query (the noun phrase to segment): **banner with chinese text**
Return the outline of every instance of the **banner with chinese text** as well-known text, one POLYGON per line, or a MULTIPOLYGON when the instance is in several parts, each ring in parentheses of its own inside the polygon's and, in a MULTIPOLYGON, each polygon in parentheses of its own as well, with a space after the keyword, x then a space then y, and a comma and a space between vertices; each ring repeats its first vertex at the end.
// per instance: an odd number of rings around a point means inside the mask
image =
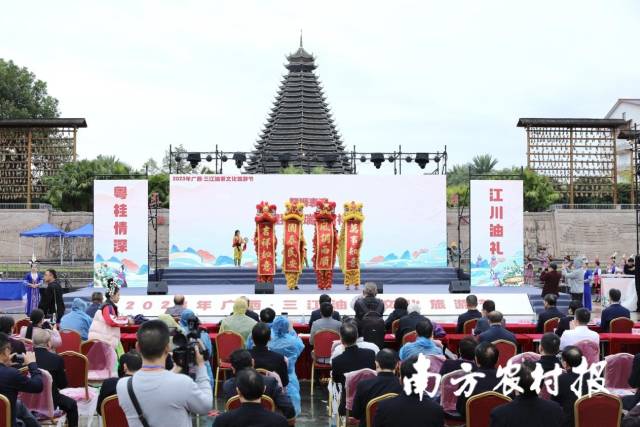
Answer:
POLYGON ((470 188, 471 196, 470 218, 471 224, 471 285, 497 286, 510 285, 521 285, 524 280, 523 235, 523 185, 521 180, 472 180, 470 188))
POLYGON ((148 186, 146 180, 94 180, 94 287, 104 287, 108 278, 112 276, 121 286, 134 287, 146 287, 148 280, 148 186))

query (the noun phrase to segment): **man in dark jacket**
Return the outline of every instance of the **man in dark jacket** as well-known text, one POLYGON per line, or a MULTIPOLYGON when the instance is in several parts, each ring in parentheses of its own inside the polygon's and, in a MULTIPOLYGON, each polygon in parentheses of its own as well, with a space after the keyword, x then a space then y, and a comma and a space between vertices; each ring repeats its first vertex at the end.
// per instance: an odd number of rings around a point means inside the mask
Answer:
POLYGON ((541 356, 539 362, 544 372, 552 371, 556 366, 560 366, 560 363, 557 357, 559 351, 560 339, 554 332, 547 332, 541 337, 539 351, 541 356))
POLYGON ((458 353, 459 357, 456 359, 446 359, 443 363, 440 370, 440 375, 442 376, 448 373, 461 369, 462 363, 468 363, 475 366, 475 350, 478 344, 474 337, 469 336, 461 339, 458 345, 458 353))
POLYGON ((366 406, 372 399, 388 393, 402 393, 403 389, 395 373, 398 362, 398 358, 396 352, 390 349, 382 349, 376 356, 376 365, 377 377, 358 382, 352 406, 351 416, 360 420, 360 427, 366 427, 366 406))
POLYGON ((385 326, 383 318, 378 312, 370 311, 364 315, 362 319, 358 322, 359 336, 363 338, 365 341, 375 343, 381 350, 384 346, 385 332, 385 326))
POLYGON ((91 295, 91 303, 87 308, 85 312, 87 315, 93 319, 95 315, 95 313, 99 310, 103 303, 104 298, 102 293, 100 292, 93 292, 91 295))
POLYGON ((399 324, 398 330, 396 331, 395 338, 397 343, 400 344, 404 335, 408 333, 416 330, 416 326, 419 322, 424 321, 428 318, 420 314, 421 309, 418 304, 410 304, 408 310, 409 314, 400 319, 399 324))
POLYGON ((505 340, 510 341, 517 345, 517 341, 515 335, 511 332, 506 329, 503 325, 503 316, 501 312, 497 311, 492 311, 494 312, 489 313, 488 318, 490 324, 490 328, 486 331, 482 333, 478 337, 478 342, 493 342, 497 340, 505 340))
POLYGON ((284 388, 289 384, 289 380, 286 359, 279 353, 269 350, 267 346, 271 336, 271 328, 265 323, 257 323, 252 330, 252 338, 254 343, 254 347, 250 351, 252 357, 254 361, 254 367, 257 369, 262 368, 277 373, 280 377, 282 385, 284 388))
MULTIPOLYGON (((558 379, 558 392, 557 396, 551 396, 552 400, 560 404, 563 411, 562 421, 561 425, 564 427, 574 427, 574 404, 579 397, 571 390, 571 386, 579 377, 578 373, 572 372, 582 363, 582 353, 579 348, 572 346, 566 346, 562 353, 562 365, 566 372, 560 375, 558 379)), ((586 391, 586 382, 584 380, 582 394, 586 391)))
POLYGON ((539 279, 543 282, 543 288, 541 296, 544 298, 547 294, 552 294, 559 295, 559 284, 562 278, 562 274, 557 271, 557 266, 555 263, 551 263, 547 270, 542 272, 539 279))
POLYGON ((476 367, 473 371, 486 375, 482 378, 477 378, 477 383, 471 395, 466 398, 464 393, 459 396, 456 403, 456 411, 464 418, 466 414, 466 401, 473 396, 488 391, 492 391, 495 386, 499 383, 496 366, 499 358, 499 351, 494 345, 488 342, 478 344, 475 350, 475 355, 476 367))
POLYGON ((543 333, 544 329, 544 323, 550 319, 555 318, 561 319, 565 316, 557 308, 557 295, 553 294, 548 294, 544 296, 544 303, 545 311, 539 314, 536 329, 536 333, 543 333))
POLYGON ((118 367, 118 377, 110 378, 106 379, 101 385, 96 408, 97 413, 101 416, 101 407, 102 403, 106 398, 117 394, 117 384, 120 378, 129 377, 131 376, 142 367, 142 357, 137 351, 131 351, 120 356, 118 367))
POLYGON ((640 353, 637 353, 634 357, 632 365, 632 369, 628 380, 628 384, 633 388, 637 389, 636 393, 630 396, 626 396, 622 397, 623 407, 626 410, 630 410, 636 405, 640 402, 640 353))
POLYGON ((627 308, 623 307, 620 303, 621 298, 621 294, 620 290, 615 288, 610 288, 609 293, 610 305, 602 311, 601 318, 601 325, 603 332, 609 332, 609 326, 611 321, 616 318, 622 317, 626 318, 630 318, 630 312, 627 308))
POLYGON ((44 288, 40 289, 41 299, 38 307, 44 312, 46 318, 50 318, 55 314, 55 322, 59 323, 65 312, 65 306, 63 298, 63 291, 61 286, 57 279, 57 275, 56 271, 52 269, 45 270, 43 281, 44 283, 44 288))
POLYGON ((478 319, 482 317, 482 315, 479 310, 477 310, 478 301, 476 295, 471 294, 466 297, 466 301, 467 311, 458 316, 457 323, 456 333, 460 334, 463 333, 464 324, 468 321, 474 319, 478 319))
POLYGON ((408 301, 402 297, 397 297, 394 302, 394 309, 387 317, 385 321, 385 328, 387 332, 392 332, 392 328, 393 322, 400 319, 408 314, 407 310, 408 306, 408 301))
POLYGON ((561 318, 557 328, 556 327, 555 333, 560 337, 563 335, 564 331, 571 329, 571 322, 574 318, 575 312, 578 309, 583 307, 582 302, 577 300, 571 300, 568 307, 568 315, 561 318))
MULTIPOLYGON (((312 323, 322 317, 321 313, 320 308, 312 311, 309 321, 309 328, 311 328, 312 323)), ((319 298, 319 305, 325 302, 331 303, 331 297, 326 294, 322 294, 319 298)), ((341 320, 339 312, 333 309, 332 318, 339 321, 341 320)))
POLYGON ((488 299, 483 302, 482 307, 482 317, 478 319, 476 326, 473 331, 473 335, 476 336, 489 329, 490 325, 487 317, 489 313, 496 310, 495 303, 493 300, 488 299))
POLYGON ((365 284, 363 291, 363 296, 356 301, 354 305, 355 316, 358 321, 362 319, 365 314, 371 311, 377 312, 382 316, 384 313, 384 302, 380 299, 376 297, 377 293, 377 287, 375 283, 370 282, 365 284))

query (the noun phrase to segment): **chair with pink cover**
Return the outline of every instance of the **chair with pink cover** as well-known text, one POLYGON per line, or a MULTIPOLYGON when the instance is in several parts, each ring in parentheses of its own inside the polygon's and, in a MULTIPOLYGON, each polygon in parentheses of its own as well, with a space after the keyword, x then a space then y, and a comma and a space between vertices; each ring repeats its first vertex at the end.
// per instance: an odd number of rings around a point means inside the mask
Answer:
POLYGON ((64 412, 55 410, 52 393, 53 381, 49 372, 42 369, 40 369, 43 385, 43 390, 39 393, 30 393, 20 392, 18 396, 27 409, 28 409, 32 412, 36 413, 38 420, 48 420, 51 424, 58 425, 64 425, 66 418, 64 412))
POLYGON ((445 412, 451 413, 456 412, 456 405, 458 396, 453 395, 460 385, 458 384, 452 384, 452 380, 463 377, 466 373, 461 369, 447 373, 442 377, 440 387, 440 403, 445 412))
POLYGON ((632 389, 629 384, 628 381, 632 368, 634 357, 634 355, 627 353, 617 353, 605 357, 606 364, 604 373, 605 381, 605 387, 610 390, 613 389, 632 389))
MULTIPOLYGON (((431 373, 439 374, 440 371, 443 364, 446 359, 444 355, 428 355, 427 358, 430 362, 429 371, 431 373)), ((428 379, 426 391, 427 390, 431 392, 435 392, 436 382, 436 378, 431 375, 428 379)))
POLYGON ((511 364, 522 364, 522 362, 526 361, 535 363, 539 361, 541 356, 537 353, 531 352, 526 352, 518 354, 517 354, 510 359, 511 364))
POLYGON ((599 346, 596 342, 588 340, 581 340, 574 345, 579 348, 586 359, 589 365, 599 362, 600 356, 600 350, 599 346))
POLYGON ((82 353, 86 356, 89 362, 89 367, 88 378, 89 382, 101 382, 107 379, 115 376, 116 360, 116 354, 114 349, 107 343, 96 340, 91 340, 82 343, 81 349, 82 353))
POLYGON ((365 380, 376 377, 378 372, 368 368, 364 368, 359 370, 345 373, 345 377, 346 409, 346 420, 349 421, 349 412, 351 411, 356 390, 358 383, 365 380))

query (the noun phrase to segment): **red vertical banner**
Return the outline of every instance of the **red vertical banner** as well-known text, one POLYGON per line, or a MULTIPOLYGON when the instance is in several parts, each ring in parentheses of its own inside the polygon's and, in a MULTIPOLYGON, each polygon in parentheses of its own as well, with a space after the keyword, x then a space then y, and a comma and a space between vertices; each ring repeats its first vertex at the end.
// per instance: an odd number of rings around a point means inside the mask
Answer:
POLYGON ((284 271, 288 273, 296 273, 301 272, 303 262, 301 250, 301 242, 302 224, 297 221, 285 221, 284 226, 285 227, 284 234, 284 271))
POLYGON ((275 242, 274 225, 271 223, 263 222, 257 224, 257 238, 255 243, 258 245, 257 252, 259 255, 259 259, 257 260, 258 268, 258 275, 275 275, 275 242))
POLYGON ((362 222, 348 221, 346 225, 346 229, 347 233, 344 246, 345 254, 345 271, 359 270, 359 254, 361 242, 362 230, 362 222))
POLYGON ((333 266, 335 258, 334 247, 335 249, 334 234, 334 230, 330 223, 322 221, 315 223, 316 230, 317 242, 316 241, 317 250, 315 254, 315 270, 333 270, 333 266))

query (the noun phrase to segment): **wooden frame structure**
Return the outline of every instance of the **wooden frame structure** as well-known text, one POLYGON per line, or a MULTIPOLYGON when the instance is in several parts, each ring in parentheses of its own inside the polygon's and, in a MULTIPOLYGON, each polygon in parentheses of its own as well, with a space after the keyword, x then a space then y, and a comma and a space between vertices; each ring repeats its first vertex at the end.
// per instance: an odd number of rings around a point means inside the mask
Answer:
POLYGON ((617 160, 616 141, 620 132, 629 127, 629 121, 622 119, 575 119, 553 118, 520 118, 516 126, 526 128, 527 140, 527 167, 539 174, 549 177, 556 188, 571 206, 575 203, 576 197, 583 198, 610 196, 614 204, 618 202, 617 187, 617 160))
POLYGON ((88 127, 84 118, 57 118, 55 119, 16 119, 0 120, 0 202, 17 202, 26 203, 29 208, 33 199, 37 200, 43 197, 47 190, 42 181, 42 177, 53 175, 66 164, 76 160, 77 129, 88 127))

